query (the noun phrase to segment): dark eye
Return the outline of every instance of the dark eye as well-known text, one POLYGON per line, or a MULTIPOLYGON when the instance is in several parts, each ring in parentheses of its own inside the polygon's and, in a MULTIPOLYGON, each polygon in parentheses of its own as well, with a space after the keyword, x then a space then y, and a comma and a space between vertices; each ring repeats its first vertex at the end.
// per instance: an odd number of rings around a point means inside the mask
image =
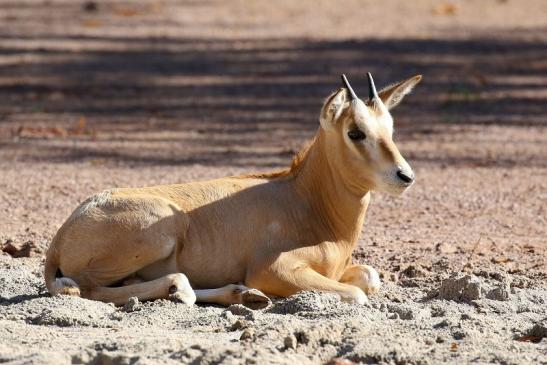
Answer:
POLYGON ((351 140, 358 141, 363 140, 367 137, 366 136, 361 130, 357 129, 353 129, 348 132, 348 136, 351 140))

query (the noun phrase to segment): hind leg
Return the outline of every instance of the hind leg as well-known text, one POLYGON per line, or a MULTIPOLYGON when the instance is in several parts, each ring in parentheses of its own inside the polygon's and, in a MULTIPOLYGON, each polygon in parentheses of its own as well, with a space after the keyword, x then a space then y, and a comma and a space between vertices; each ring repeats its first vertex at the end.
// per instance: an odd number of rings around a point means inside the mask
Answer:
POLYGON ((117 305, 123 305, 132 297, 136 297, 141 301, 157 299, 169 299, 189 305, 193 305, 196 300, 196 296, 186 276, 180 272, 176 274, 169 274, 157 279, 120 287, 109 287, 99 286, 85 290, 81 293, 84 298, 106 302, 111 302, 117 305))
POLYGON ((133 198, 112 196, 105 202, 85 209, 79 208, 60 230, 53 243, 52 254, 58 256, 58 266, 65 279, 70 279, 79 285, 81 291, 102 287, 108 287, 132 276, 141 270, 148 269, 145 276, 138 275, 147 280, 153 280, 178 271, 176 267, 175 253, 178 242, 182 241, 188 225, 187 216, 169 201, 159 197, 139 195, 133 198))

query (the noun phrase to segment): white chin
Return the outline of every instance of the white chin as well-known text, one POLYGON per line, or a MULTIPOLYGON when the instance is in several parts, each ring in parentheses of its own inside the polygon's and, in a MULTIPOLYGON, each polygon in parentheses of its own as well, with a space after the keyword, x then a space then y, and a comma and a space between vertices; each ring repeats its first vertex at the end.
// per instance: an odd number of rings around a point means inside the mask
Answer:
POLYGON ((407 186, 397 185, 385 185, 380 189, 379 190, 390 195, 395 196, 400 196, 412 185, 407 186))

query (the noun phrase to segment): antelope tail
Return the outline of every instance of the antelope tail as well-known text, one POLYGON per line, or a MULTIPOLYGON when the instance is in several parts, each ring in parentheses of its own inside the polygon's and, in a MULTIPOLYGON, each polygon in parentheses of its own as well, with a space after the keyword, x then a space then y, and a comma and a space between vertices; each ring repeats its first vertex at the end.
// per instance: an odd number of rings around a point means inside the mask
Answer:
POLYGON ((45 283, 49 293, 53 296, 61 294, 62 295, 67 295, 80 296, 80 289, 77 283, 73 280, 67 277, 57 277, 57 273, 60 272, 59 265, 59 255, 52 242, 52 247, 49 248, 46 257, 44 273, 45 283))

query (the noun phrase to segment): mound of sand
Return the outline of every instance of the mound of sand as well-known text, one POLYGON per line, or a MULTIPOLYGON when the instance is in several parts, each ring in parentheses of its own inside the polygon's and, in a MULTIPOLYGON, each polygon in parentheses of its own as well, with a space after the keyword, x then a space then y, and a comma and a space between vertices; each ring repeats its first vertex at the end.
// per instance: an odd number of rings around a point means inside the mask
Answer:
POLYGON ((42 283, 40 260, 35 258, 16 259, 2 257, 0 264, 0 363, 73 364, 84 363, 107 364, 244 363, 310 364, 325 363, 343 363, 343 359, 358 363, 432 364, 443 362, 503 362, 509 364, 539 363, 546 360, 546 305, 547 291, 540 285, 522 285, 522 279, 493 273, 484 273, 439 279, 433 291, 419 285, 410 287, 387 283, 379 295, 370 298, 370 307, 341 303, 336 295, 313 292, 303 292, 286 299, 276 299, 269 308, 257 312, 236 304, 228 308, 198 305, 189 307, 164 300, 142 303, 134 299, 124 307, 73 297, 49 297, 42 283))

